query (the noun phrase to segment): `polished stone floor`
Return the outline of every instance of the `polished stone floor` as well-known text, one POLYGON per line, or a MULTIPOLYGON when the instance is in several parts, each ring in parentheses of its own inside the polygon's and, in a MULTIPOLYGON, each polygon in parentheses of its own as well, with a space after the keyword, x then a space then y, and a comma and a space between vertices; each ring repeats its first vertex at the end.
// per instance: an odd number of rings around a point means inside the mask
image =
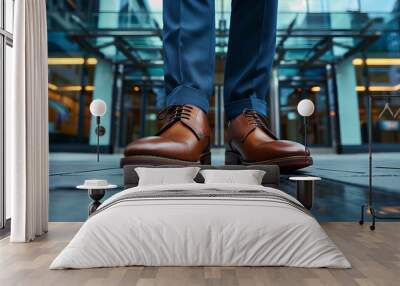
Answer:
MULTIPOLYGON (((314 155, 314 165, 297 174, 319 176, 324 179, 316 184, 316 199, 312 212, 319 221, 355 221, 359 219, 360 213, 360 205, 366 202, 368 191, 368 158, 366 154, 348 155, 339 155, 330 154, 326 155, 314 155)), ((87 217, 87 207, 90 201, 85 190, 75 190, 75 186, 81 183, 86 179, 103 178, 114 184, 118 184, 121 188, 108 192, 107 197, 122 189, 122 171, 119 167, 119 155, 102 155, 101 160, 98 164, 93 154, 51 153, 50 158, 50 208, 49 213, 50 221, 84 221, 87 217)), ((382 153, 374 155, 373 181, 374 185, 374 205, 379 208, 381 214, 392 215, 400 215, 400 153, 382 153)), ((295 195, 295 183, 288 181, 289 173, 281 176, 281 189, 290 194, 295 195)), ((223 151, 216 148, 213 152, 213 165, 223 165, 223 151)))

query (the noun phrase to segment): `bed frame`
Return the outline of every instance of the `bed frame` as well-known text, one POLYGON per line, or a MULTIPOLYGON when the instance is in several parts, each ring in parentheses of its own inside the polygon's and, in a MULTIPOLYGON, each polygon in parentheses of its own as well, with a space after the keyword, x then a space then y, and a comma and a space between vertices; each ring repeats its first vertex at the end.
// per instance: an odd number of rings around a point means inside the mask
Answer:
MULTIPOLYGON (((279 189, 280 175, 280 171, 278 166, 272 165, 254 165, 250 166, 234 165, 220 166, 202 165, 198 165, 202 169, 233 170, 243 170, 254 169, 267 171, 263 178, 262 183, 263 186, 271 187, 279 189)), ((126 165, 123 167, 124 171, 124 189, 125 189, 137 186, 139 178, 135 170, 136 167, 155 167, 160 168, 183 167, 176 165, 151 166, 135 165, 126 165)), ((200 183, 204 182, 204 179, 200 173, 195 178, 196 182, 200 183)))

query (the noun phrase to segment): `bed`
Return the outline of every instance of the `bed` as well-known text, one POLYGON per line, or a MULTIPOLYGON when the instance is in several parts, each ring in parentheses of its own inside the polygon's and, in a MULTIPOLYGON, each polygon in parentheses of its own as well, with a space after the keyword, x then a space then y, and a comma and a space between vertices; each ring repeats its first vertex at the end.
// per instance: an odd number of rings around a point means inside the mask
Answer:
MULTIPOLYGON (((168 185, 138 186, 138 176, 134 166, 124 166, 125 190, 107 199, 99 208, 84 224, 72 240, 50 265, 50 269, 113 267, 138 265, 151 266, 272 266, 350 268, 350 263, 327 235, 313 216, 293 197, 279 190, 279 169, 274 166, 248 166, 247 169, 261 169, 266 172, 262 180, 262 185, 228 184, 204 184, 201 174, 196 176, 195 183, 168 185)), ((244 167, 224 166, 218 169, 240 169, 244 167)), ((212 169, 217 167, 201 166, 202 169, 212 169)))

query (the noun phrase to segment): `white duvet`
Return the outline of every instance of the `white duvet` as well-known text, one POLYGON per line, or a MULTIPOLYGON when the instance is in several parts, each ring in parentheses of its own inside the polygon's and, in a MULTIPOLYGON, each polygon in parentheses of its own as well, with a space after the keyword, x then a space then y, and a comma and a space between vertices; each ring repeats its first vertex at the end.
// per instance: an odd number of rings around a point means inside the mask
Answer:
POLYGON ((201 190, 213 188, 219 191, 261 190, 281 196, 298 203, 294 198, 276 189, 259 186, 231 184, 195 184, 189 184, 137 187, 125 190, 108 199, 100 206, 103 210, 89 218, 72 240, 51 264, 50 269, 108 267, 135 265, 156 266, 281 266, 349 268, 350 264, 312 216, 288 204, 254 198, 196 198, 156 198, 137 200, 127 200, 112 204, 115 200, 133 192, 180 190, 201 190))

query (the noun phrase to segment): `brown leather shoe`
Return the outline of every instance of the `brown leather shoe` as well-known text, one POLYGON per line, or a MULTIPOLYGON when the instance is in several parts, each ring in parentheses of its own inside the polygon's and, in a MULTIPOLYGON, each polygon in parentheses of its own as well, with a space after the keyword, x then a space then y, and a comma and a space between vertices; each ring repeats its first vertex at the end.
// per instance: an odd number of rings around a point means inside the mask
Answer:
POLYGON ((207 116, 201 109, 191 105, 175 105, 165 108, 159 115, 159 119, 165 120, 165 124, 158 133, 154 136, 139 139, 134 141, 127 146, 124 153, 125 157, 121 161, 122 166, 127 164, 162 165, 182 165, 211 164, 210 141, 210 129, 207 116))
POLYGON ((226 146, 225 164, 230 165, 238 164, 251 165, 255 164, 272 165, 279 165, 282 171, 292 171, 312 165, 313 163, 309 150, 306 151, 303 145, 292 141, 278 140, 267 127, 266 119, 263 116, 252 110, 245 110, 242 114, 238 116, 230 122, 228 130, 228 142, 226 146))

